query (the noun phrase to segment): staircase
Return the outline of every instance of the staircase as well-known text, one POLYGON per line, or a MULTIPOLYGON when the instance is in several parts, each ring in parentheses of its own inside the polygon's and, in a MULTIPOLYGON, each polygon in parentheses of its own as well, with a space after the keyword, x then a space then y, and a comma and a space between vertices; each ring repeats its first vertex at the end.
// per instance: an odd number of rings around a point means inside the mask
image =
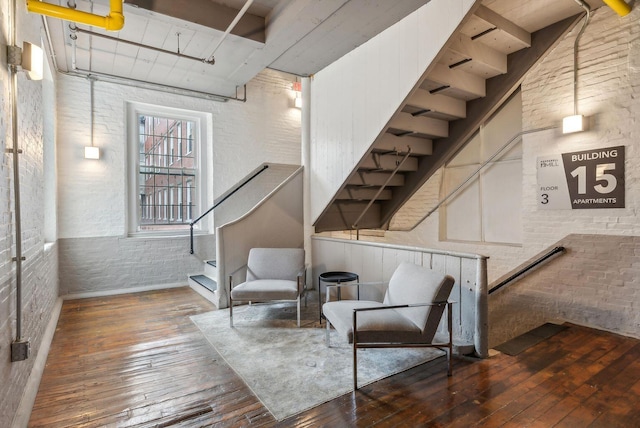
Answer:
POLYGON ((204 269, 203 273, 188 276, 188 282, 190 287, 209 300, 213 301, 218 285, 216 280, 217 276, 217 265, 215 260, 204 261, 204 269))
MULTIPOLYGON (((574 6, 553 12, 552 24, 531 32, 486 6, 480 4, 458 28, 416 85, 396 111, 370 148, 314 224, 316 232, 357 229, 387 229, 391 218, 430 177, 459 151, 480 127, 518 87, 526 74, 580 18, 579 9, 574 6)), ((552 6, 546 2, 529 2, 529 9, 552 6)), ((524 11, 517 21, 526 22, 524 11)))

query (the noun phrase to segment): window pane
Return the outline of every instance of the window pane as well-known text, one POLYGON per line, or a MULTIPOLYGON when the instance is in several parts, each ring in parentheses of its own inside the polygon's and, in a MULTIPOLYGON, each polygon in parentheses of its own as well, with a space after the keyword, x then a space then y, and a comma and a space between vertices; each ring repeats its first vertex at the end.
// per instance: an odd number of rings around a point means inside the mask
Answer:
POLYGON ((195 122, 168 118, 139 115, 139 135, 138 174, 139 178, 138 219, 140 230, 149 230, 182 229, 187 228, 195 209, 191 203, 195 198, 196 162, 192 139, 186 139, 187 135, 193 138, 191 130, 195 128, 195 122), (190 153, 182 154, 183 148, 187 148, 190 153))

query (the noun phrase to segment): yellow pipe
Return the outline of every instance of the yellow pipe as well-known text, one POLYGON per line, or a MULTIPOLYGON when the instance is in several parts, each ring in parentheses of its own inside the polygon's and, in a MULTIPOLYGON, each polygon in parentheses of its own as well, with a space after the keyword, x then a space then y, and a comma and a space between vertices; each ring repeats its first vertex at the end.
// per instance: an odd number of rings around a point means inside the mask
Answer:
POLYGON ((106 16, 102 16, 94 14, 39 1, 34 1, 26 0, 27 9, 28 11, 74 22, 103 28, 110 31, 117 31, 123 28, 125 20, 123 13, 123 7, 122 0, 110 0, 110 13, 106 16))
POLYGON ((624 1, 622 0, 602 0, 620 16, 626 16, 631 10, 631 6, 624 1))

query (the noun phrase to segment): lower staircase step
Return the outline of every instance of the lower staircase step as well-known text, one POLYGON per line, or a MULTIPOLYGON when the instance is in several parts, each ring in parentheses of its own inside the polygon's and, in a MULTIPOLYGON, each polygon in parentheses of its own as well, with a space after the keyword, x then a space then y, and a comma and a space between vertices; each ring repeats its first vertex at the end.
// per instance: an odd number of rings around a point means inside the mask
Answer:
POLYGON ((505 354, 514 356, 541 342, 566 329, 568 326, 550 323, 546 323, 528 332, 514 338, 493 348, 505 354))
POLYGON ((216 260, 210 260, 206 262, 209 266, 210 265, 214 267, 217 267, 217 263, 216 260))
POLYGON ((205 275, 194 275, 189 277, 192 280, 196 282, 212 292, 216 291, 217 289, 217 285, 216 281, 205 275))

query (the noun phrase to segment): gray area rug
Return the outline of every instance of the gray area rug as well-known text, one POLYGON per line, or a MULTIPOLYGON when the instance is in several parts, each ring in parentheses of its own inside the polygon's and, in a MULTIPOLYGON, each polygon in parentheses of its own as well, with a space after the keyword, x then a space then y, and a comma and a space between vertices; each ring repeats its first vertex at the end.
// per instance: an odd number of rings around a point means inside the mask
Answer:
MULTIPOLYGON (((332 331, 330 349, 325 344, 325 328, 319 324, 317 305, 310 305, 304 310, 302 328, 296 328, 295 314, 295 304, 279 303, 234 307, 234 329, 230 328, 228 308, 190 317, 215 349, 244 381, 278 421, 352 391, 352 347, 338 338, 336 332, 332 331)), ((442 351, 426 348, 404 349, 366 349, 358 351, 358 378, 360 387, 444 355, 442 351)))

